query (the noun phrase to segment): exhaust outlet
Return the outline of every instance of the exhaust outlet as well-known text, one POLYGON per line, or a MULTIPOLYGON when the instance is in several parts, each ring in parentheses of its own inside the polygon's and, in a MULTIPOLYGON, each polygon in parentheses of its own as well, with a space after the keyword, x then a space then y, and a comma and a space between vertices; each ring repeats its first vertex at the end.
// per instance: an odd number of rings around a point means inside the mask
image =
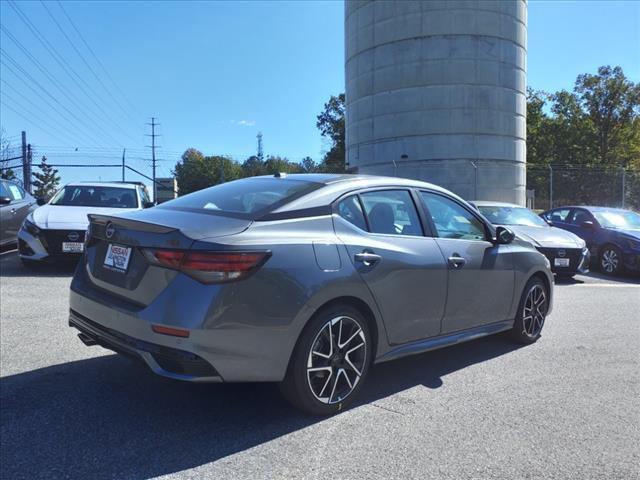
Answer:
POLYGON ((84 333, 80 333, 79 332, 78 337, 86 346, 93 346, 98 344, 97 341, 88 335, 84 333))

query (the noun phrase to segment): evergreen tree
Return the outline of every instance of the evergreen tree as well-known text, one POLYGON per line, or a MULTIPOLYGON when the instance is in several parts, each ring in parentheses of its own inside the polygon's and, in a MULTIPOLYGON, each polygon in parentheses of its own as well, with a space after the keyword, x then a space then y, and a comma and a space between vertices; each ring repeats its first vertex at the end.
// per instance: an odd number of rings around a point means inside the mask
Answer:
POLYGON ((57 175, 59 171, 46 163, 47 159, 44 155, 40 164, 38 167, 41 171, 40 173, 34 171, 33 175, 36 179, 32 183, 35 188, 34 192, 34 196, 38 198, 42 198, 46 200, 50 199, 58 188, 61 177, 57 175))

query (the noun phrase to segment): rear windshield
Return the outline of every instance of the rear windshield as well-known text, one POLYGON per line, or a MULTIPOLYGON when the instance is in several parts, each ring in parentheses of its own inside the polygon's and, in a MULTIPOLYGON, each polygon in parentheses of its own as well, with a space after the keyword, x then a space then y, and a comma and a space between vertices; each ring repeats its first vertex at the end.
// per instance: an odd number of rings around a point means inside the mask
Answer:
POLYGON ((57 193, 51 201, 51 205, 68 206, 86 206, 116 208, 137 208, 138 204, 135 189, 127 188, 95 186, 66 186, 57 193))
POLYGON ((160 207, 165 208, 183 208, 208 211, 212 213, 228 214, 248 218, 254 217, 268 212, 318 188, 321 184, 305 181, 274 178, 247 178, 225 183, 204 189, 164 203, 160 207))

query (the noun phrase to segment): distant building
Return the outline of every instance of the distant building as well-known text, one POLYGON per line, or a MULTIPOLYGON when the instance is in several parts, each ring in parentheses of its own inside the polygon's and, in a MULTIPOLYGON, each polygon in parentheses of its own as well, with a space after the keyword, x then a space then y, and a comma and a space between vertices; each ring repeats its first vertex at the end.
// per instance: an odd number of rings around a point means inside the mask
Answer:
POLYGON ((346 74, 346 143, 348 167, 353 171, 418 179, 438 184, 468 199, 484 199, 525 204, 526 64, 527 0, 471 1, 378 1, 346 1, 345 12, 346 74))
POLYGON ((175 198, 177 197, 178 186, 175 177, 166 177, 164 178, 158 178, 156 179, 158 183, 157 188, 157 203, 159 204, 175 198))

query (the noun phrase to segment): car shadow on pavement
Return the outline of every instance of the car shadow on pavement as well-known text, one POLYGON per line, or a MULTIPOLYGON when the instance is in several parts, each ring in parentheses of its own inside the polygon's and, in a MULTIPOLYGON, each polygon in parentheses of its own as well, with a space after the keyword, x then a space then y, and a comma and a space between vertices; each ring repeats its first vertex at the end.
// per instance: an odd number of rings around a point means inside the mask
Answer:
POLYGON ((0 255, 0 277, 71 277, 73 274, 77 265, 77 261, 62 261, 55 263, 48 263, 38 264, 31 266, 26 266, 22 264, 19 257, 15 251, 10 251, 0 255))
MULTIPOLYGON (((66 363, 5 377, 0 380, 0 447, 3 477, 15 479, 60 478, 150 478, 199 466, 267 442, 325 419, 300 414, 284 401, 273 384, 191 384, 156 377, 141 366, 117 355, 107 355, 94 358, 66 363)), ((356 408, 418 385, 436 389, 441 385, 443 376, 472 364, 486 361, 514 350, 517 346, 498 336, 379 365, 373 368, 356 408)))

